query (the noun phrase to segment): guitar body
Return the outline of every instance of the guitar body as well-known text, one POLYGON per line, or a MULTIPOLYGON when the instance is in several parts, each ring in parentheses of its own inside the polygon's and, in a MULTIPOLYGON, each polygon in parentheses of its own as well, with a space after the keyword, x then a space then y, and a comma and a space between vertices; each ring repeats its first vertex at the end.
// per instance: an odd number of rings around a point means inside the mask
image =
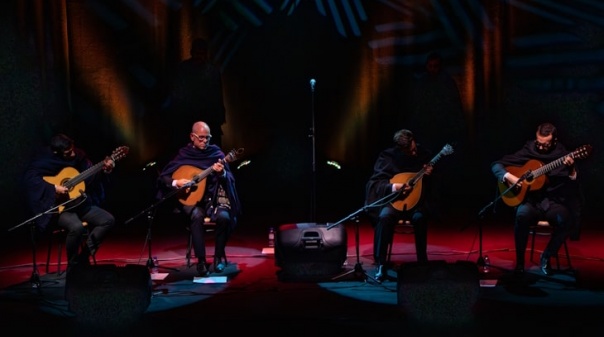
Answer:
MULTIPOLYGON (((397 196, 396 200, 391 203, 394 208, 400 211, 409 210, 416 206, 419 201, 421 196, 422 185, 422 181, 420 178, 415 184, 412 190, 406 193, 401 193, 397 196)), ((399 173, 394 176, 390 181, 390 183, 407 183, 414 178, 418 174, 414 173, 399 173)))
MULTIPOLYGON (((514 188, 502 195, 502 199, 505 204, 512 207, 519 205, 524 199, 528 190, 539 190, 546 184, 546 175, 541 175, 535 179, 529 180, 524 180, 521 185, 514 188)), ((519 178, 529 171, 534 171, 540 168, 543 164, 537 160, 529 160, 523 166, 519 167, 514 166, 506 167, 506 170, 519 178)), ((509 188, 508 185, 502 182, 498 182, 498 186, 500 193, 502 193, 509 188)))
MULTIPOLYGON (((205 189, 206 181, 205 177, 196 184, 180 192, 178 196, 179 201, 184 205, 190 206, 195 204, 200 201, 203 196, 205 189)), ((192 179, 199 174, 204 171, 192 165, 182 165, 173 173, 172 177, 174 180, 181 179, 192 179)))
MULTIPOLYGON (((75 168, 71 167, 65 167, 55 176, 48 176, 42 177, 45 181, 54 185, 65 186, 67 181, 80 174, 75 168)), ((81 191, 85 191, 85 182, 83 181, 68 189, 68 194, 65 196, 62 195, 57 197, 57 203, 59 204, 69 199, 73 199, 81 195, 81 191)), ((58 209, 59 212, 63 212, 64 206, 60 206, 58 209)))
MULTIPOLYGON (((189 206, 194 205, 202 199, 205 189, 206 177, 213 172, 212 165, 203 171, 197 167, 190 165, 181 165, 172 175, 173 180, 182 179, 186 179, 195 181, 195 184, 190 187, 186 188, 179 192, 178 200, 184 205, 189 206)), ((223 160, 218 160, 226 163, 231 162, 237 159, 237 155, 243 153, 244 149, 242 148, 237 150, 232 150, 227 154, 223 160)))
MULTIPOLYGON (((409 210, 416 206, 420 199, 422 190, 422 179, 426 172, 426 166, 416 173, 399 173, 390 179, 390 183, 400 183, 407 184, 413 188, 409 191, 404 193, 401 191, 396 198, 391 204, 394 208, 400 211, 409 210)), ((433 167, 440 158, 453 153, 453 147, 447 143, 441 150, 427 165, 433 167)))
POLYGON ((498 187, 505 204, 513 207, 519 205, 524 199, 526 194, 529 190, 539 190, 544 186, 547 180, 545 174, 558 167, 564 164, 564 159, 569 156, 576 160, 585 158, 591 154, 592 150, 592 146, 588 144, 581 146, 570 153, 550 162, 544 165, 543 163, 535 159, 528 160, 523 166, 517 167, 516 166, 506 167, 506 170, 517 177, 527 177, 520 186, 516 186, 508 191, 508 185, 502 182, 498 182, 498 187))

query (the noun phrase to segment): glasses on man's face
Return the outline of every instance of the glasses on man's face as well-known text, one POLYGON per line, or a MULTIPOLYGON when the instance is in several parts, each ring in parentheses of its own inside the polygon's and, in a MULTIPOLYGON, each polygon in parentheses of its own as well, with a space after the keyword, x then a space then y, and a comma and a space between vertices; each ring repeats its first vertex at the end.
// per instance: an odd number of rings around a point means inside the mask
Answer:
POLYGON ((63 151, 62 155, 64 158, 68 158, 72 157, 72 156, 74 153, 74 149, 72 146, 71 148, 65 151, 63 151))
POLYGON ((194 136, 200 141, 205 140, 209 141, 212 137, 211 135, 198 135, 194 133, 190 133, 194 136))
POLYGON ((552 142, 550 142, 542 143, 537 140, 535 140, 535 145, 537 149, 542 150, 547 150, 552 146, 552 142))

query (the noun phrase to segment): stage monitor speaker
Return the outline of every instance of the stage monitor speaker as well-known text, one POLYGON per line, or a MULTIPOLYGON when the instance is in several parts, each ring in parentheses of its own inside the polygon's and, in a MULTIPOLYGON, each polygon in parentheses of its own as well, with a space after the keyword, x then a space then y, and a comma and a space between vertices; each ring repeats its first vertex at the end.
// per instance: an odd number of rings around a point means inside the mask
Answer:
POLYGON ((402 308, 409 318, 421 324, 428 324, 432 326, 444 326, 461 325, 473 321, 473 309, 479 296, 480 288, 479 272, 476 264, 468 261, 459 261, 453 263, 437 260, 423 264, 415 263, 408 263, 401 266, 398 273, 398 303, 402 308))
POLYGON ((69 310, 75 314, 76 321, 89 326, 110 327, 118 327, 136 322, 148 308, 151 299, 152 285, 150 274, 146 266, 129 264, 121 267, 111 264, 95 265, 75 268, 66 275, 65 294, 69 310))
POLYGON ((281 280, 301 280, 316 281, 328 278, 340 272, 347 257, 347 237, 345 227, 340 224, 328 229, 329 224, 307 223, 298 223, 294 224, 284 224, 279 227, 276 233, 275 248, 275 263, 280 269, 278 275, 281 280))

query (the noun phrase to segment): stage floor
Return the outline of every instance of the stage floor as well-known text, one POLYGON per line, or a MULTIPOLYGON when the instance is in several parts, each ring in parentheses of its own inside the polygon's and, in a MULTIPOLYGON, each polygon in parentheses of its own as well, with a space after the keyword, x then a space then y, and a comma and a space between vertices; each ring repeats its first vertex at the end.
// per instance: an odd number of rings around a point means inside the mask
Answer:
MULTIPOLYGON (((282 277, 274 255, 267 247, 268 226, 280 226, 258 220, 243 223, 235 232, 227 248, 229 264, 224 272, 202 280, 195 278, 194 268, 187 268, 185 257, 188 235, 184 226, 169 218, 159 218, 150 226, 145 221, 116 228, 96 256, 97 264, 125 268, 130 265, 145 266, 150 254, 159 258, 160 273, 151 280, 150 299, 140 317, 126 325, 111 326, 116 315, 128 315, 120 310, 133 305, 126 299, 112 299, 95 312, 85 319, 105 322, 91 329, 71 308, 66 294, 65 273, 57 275, 57 246, 53 246, 48 274, 46 270, 47 242, 38 245, 37 260, 41 286, 32 288, 32 254, 25 230, 13 231, 4 236, 0 258, 0 300, 2 325, 16 330, 18 335, 53 332, 64 334, 155 336, 188 333, 246 331, 268 335, 302 335, 331 333, 359 335, 384 336, 397 332, 405 335, 476 336, 505 333, 516 333, 555 336, 561 335, 586 336, 604 329, 601 313, 604 309, 604 234, 598 221, 586 220, 579 241, 568 241, 572 267, 561 253, 561 270, 551 275, 542 275, 536 262, 527 261, 525 277, 514 277, 511 272, 515 256, 511 223, 499 220, 469 221, 467 217, 460 216, 430 223, 428 252, 431 263, 428 272, 414 265, 415 256, 412 234, 396 233, 389 280, 380 284, 373 281, 372 241, 373 232, 370 224, 362 219, 358 223, 344 222, 347 246, 346 260, 339 271, 311 280, 282 277), (490 259, 490 272, 482 273, 475 264, 481 253, 490 259), (356 237, 357 223, 359 231, 358 248, 356 237)), ((92 279, 90 284, 104 294, 118 295, 129 290, 92 279)), ((547 238, 537 237, 535 258, 537 262, 547 238)), ((210 233, 207 248, 208 256, 213 252, 213 241, 210 233)))

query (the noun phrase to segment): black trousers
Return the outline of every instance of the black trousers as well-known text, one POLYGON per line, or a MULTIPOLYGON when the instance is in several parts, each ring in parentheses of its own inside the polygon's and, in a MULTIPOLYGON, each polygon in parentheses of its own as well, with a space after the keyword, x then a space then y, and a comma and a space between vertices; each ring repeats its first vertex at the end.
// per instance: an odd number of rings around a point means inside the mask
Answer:
MULTIPOLYGON (((189 224, 191 232, 194 252, 199 264, 205 262, 206 254, 204 219, 206 216, 205 211, 200 207, 196 206, 184 205, 182 209, 189 219, 189 224)), ((215 240, 214 259, 226 258, 225 249, 232 230, 234 221, 228 209, 219 208, 215 216, 214 215, 216 225, 215 230, 215 240)))
POLYGON ((529 234, 529 227, 537 224, 539 220, 547 220, 553 228, 553 233, 543 253, 543 257, 546 258, 556 255, 562 245, 569 235, 573 224, 570 210, 564 205, 552 200, 545 199, 537 203, 526 202, 519 205, 516 209, 514 228, 514 233, 517 265, 524 266, 525 256, 529 234))
POLYGON ((421 210, 400 211, 388 204, 381 209, 374 231, 374 257, 376 264, 384 265, 387 261, 388 245, 393 242, 394 230, 400 219, 410 221, 414 231, 415 246, 417 259, 418 262, 427 262, 427 215, 421 210))

